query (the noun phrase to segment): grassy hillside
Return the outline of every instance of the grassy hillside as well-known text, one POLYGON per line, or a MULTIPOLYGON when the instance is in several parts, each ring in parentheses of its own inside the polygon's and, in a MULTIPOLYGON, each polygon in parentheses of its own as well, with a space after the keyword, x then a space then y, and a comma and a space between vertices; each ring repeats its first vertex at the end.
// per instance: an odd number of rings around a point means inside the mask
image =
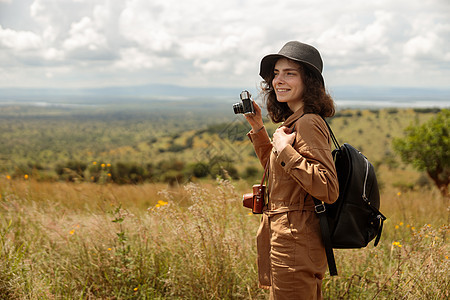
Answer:
MULTIPOLYGON (((165 111, 163 102, 155 104, 142 104, 107 106, 96 106, 69 108, 41 108, 22 106, 0 106, 0 159, 1 163, 0 172, 14 178, 33 177, 39 180, 68 180, 128 182, 183 182, 204 178, 214 178, 218 175, 223 176, 224 168, 232 178, 243 178, 253 182, 260 176, 261 168, 246 135, 250 128, 242 115, 233 115, 229 106, 223 103, 206 105, 191 103, 170 103, 165 111)), ((434 115, 437 110, 389 109, 375 110, 340 110, 330 123, 339 141, 350 143, 366 155, 379 171, 380 181, 406 187, 411 186, 421 178, 419 173, 402 165, 391 149, 392 137, 402 136, 404 128, 409 125, 422 123, 434 115), (404 179, 392 181, 391 176, 404 179)), ((268 130, 271 135, 278 125, 266 121, 268 130)))

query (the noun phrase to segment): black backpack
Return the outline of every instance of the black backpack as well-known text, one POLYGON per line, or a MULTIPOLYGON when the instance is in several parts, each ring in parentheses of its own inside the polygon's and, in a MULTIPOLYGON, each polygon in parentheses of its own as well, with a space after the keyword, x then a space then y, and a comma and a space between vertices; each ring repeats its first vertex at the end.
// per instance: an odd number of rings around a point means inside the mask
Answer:
POLYGON ((337 201, 332 204, 327 204, 314 198, 315 210, 319 217, 321 230, 326 252, 329 269, 331 276, 337 275, 337 271, 333 252, 333 248, 361 248, 367 246, 369 242, 376 238, 373 246, 377 246, 381 236, 383 223, 387 218, 379 211, 380 203, 380 199, 379 190, 374 167, 363 154, 353 147, 346 143, 340 146, 327 122, 331 137, 336 148, 332 153, 335 163, 339 184, 339 196, 337 201))

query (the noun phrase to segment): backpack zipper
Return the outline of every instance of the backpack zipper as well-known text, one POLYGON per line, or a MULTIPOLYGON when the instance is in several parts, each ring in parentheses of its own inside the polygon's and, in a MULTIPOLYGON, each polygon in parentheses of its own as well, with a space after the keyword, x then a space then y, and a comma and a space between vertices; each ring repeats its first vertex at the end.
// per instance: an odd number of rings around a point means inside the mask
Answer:
POLYGON ((370 204, 369 200, 366 195, 366 188, 368 176, 369 170, 369 163, 367 159, 364 155, 362 155, 364 159, 366 165, 365 180, 364 178, 363 188, 363 192, 362 196, 363 200, 370 204))

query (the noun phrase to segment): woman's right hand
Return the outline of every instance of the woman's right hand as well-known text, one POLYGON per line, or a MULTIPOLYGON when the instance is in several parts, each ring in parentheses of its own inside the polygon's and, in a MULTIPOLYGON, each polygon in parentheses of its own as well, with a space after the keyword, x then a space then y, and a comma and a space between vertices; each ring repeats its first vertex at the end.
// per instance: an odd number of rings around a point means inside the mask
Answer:
POLYGON ((248 122, 251 126, 253 131, 255 132, 260 130, 264 125, 262 119, 262 115, 261 108, 257 105, 255 101, 252 101, 253 103, 255 114, 244 114, 244 116, 248 122))

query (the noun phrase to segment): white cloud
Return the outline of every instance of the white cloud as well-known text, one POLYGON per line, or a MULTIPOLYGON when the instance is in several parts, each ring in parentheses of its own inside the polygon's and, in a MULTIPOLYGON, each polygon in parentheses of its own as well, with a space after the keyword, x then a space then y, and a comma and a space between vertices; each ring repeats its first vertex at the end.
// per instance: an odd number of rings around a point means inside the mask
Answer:
POLYGON ((199 68, 206 73, 216 72, 220 72, 225 70, 227 65, 225 61, 221 60, 210 60, 206 62, 202 62, 202 61, 198 59, 194 61, 194 66, 199 68))
POLYGON ((171 27, 165 27, 163 22, 159 19, 160 17, 158 12, 163 10, 162 4, 156 4, 152 2, 140 1, 129 1, 120 16, 119 23, 119 29, 121 34, 127 39, 136 43, 141 47, 157 52, 167 50, 171 47, 172 41, 171 35, 168 31, 171 27))
POLYGON ((443 23, 429 24, 430 20, 428 19, 418 19, 413 24, 413 29, 415 34, 411 35, 407 42, 404 44, 403 53, 406 55, 405 60, 409 62, 418 63, 425 61, 437 63, 445 61, 449 62, 450 52, 450 41, 448 37, 450 36, 450 23, 444 24, 443 23), (432 27, 434 30, 426 30, 432 27))
POLYGON ((25 51, 39 49, 42 43, 42 40, 40 36, 32 32, 28 31, 17 31, 6 28, 4 30, 0 24, 0 46, 8 48, 14 51, 25 51))
POLYGON ((144 69, 159 68, 163 68, 169 64, 169 60, 167 58, 163 58, 151 55, 142 51, 137 48, 133 47, 134 48, 127 48, 120 51, 120 59, 114 65, 115 68, 131 71, 144 69))
POLYGON ((430 59, 434 57, 439 57, 440 51, 438 47, 441 46, 439 38, 433 33, 428 33, 428 34, 412 37, 404 46, 404 52, 410 59, 419 58, 428 58, 430 59))
POLYGON ((43 57, 45 60, 52 61, 62 61, 64 58, 64 52, 55 48, 48 48, 43 51, 43 57))
POLYGON ((63 42, 63 46, 66 50, 70 51, 75 50, 79 48, 84 48, 88 50, 93 51, 97 50, 106 46, 106 39, 103 35, 99 33, 95 27, 95 25, 89 17, 84 17, 78 22, 71 24, 70 34, 69 38, 63 42))
POLYGON ((57 80, 67 74, 81 86, 94 84, 108 85, 115 76, 121 82, 133 84, 137 78, 141 81, 216 86, 253 85, 258 81, 259 61, 265 54, 277 52, 288 40, 299 40, 315 45, 323 55, 325 77, 327 84, 422 85, 447 86, 450 79, 449 63, 450 57, 450 6, 446 0, 378 0, 367 2, 356 0, 340 1, 312 0, 288 0, 281 2, 249 0, 210 1, 146 0, 113 1, 109 0, 34 0, 31 5, 25 0, 7 2, 1 0, 0 22, 0 65, 15 68, 15 83, 9 79, 8 84, 25 85, 29 82, 39 82, 39 78, 31 78, 35 71, 53 75, 47 78, 57 80), (23 23, 8 16, 18 14, 23 23), (89 65, 90 79, 85 82, 87 69, 89 65), (105 75, 109 81, 102 81, 105 75), (439 74, 439 79, 431 78, 439 74))

